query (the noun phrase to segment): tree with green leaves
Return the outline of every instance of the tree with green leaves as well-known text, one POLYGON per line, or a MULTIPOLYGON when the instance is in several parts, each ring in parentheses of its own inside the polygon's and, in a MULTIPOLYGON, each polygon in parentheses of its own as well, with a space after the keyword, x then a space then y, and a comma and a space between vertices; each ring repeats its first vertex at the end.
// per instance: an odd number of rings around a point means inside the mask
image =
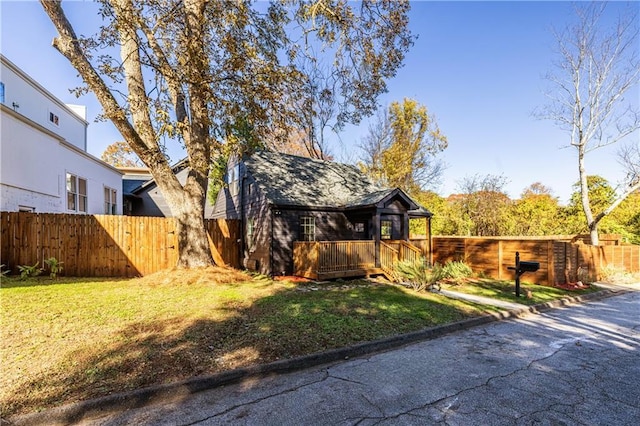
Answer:
MULTIPOLYGON (((421 205, 426 207, 433 215, 431 222, 431 231, 432 235, 443 235, 443 226, 445 215, 444 213, 447 207, 447 201, 437 193, 429 190, 425 190, 411 196, 421 205)), ((425 221, 422 219, 415 219, 410 222, 410 233, 418 235, 428 235, 425 221)))
MULTIPOLYGON (((598 224, 629 196, 640 188, 640 177, 632 172, 616 196, 611 199, 605 207, 595 212, 588 190, 587 154, 605 146, 631 140, 629 153, 637 152, 640 117, 636 97, 626 98, 627 93, 637 93, 640 82, 640 55, 637 48, 640 43, 638 24, 638 9, 630 6, 626 14, 620 16, 613 26, 607 28, 605 16, 606 2, 588 2, 575 5, 577 20, 563 31, 555 31, 559 55, 555 72, 546 76, 552 87, 548 94, 552 102, 538 115, 552 120, 569 133, 569 145, 576 148, 580 181, 580 203, 592 244, 599 245, 598 224)), ((640 167, 640 155, 627 157, 631 162, 628 166, 637 171, 640 167)))
POLYGON ((551 189, 540 183, 536 182, 525 189, 521 195, 520 199, 514 201, 511 210, 510 214, 514 227, 508 234, 523 236, 553 235, 563 233, 561 225, 559 221, 559 209, 558 198, 553 196, 551 189))
POLYGON ((360 167, 377 183, 389 187, 398 187, 411 194, 418 194, 421 190, 433 187, 439 182, 443 169, 442 162, 437 159, 437 154, 443 151, 448 145, 446 136, 442 133, 433 116, 428 113, 426 106, 420 104, 415 100, 406 98, 401 102, 392 102, 387 112, 379 113, 378 118, 371 127, 361 146, 364 152, 364 157, 360 167))
POLYGON ((462 193, 452 199, 453 207, 458 213, 457 223, 467 226, 467 229, 458 229, 455 235, 480 236, 495 236, 506 235, 512 226, 510 212, 511 201, 503 188, 508 183, 504 176, 487 174, 489 175, 477 175, 465 177, 459 186, 462 193))
MULTIPOLYGON (((587 186, 591 209, 594 214, 598 215, 610 205, 616 199, 616 192, 607 179, 597 175, 589 175, 587 178, 587 186)), ((569 204, 577 214, 581 214, 585 216, 581 206, 582 202, 581 182, 577 182, 573 186, 574 191, 571 196, 569 204)))
POLYGON ((624 241, 633 244, 640 244, 640 191, 636 191, 628 197, 609 215, 602 220, 601 230, 606 233, 621 235, 624 241))
MULTIPOLYGON (((640 227, 640 189, 631 194, 612 212, 603 219, 599 227, 602 232, 613 234, 619 234, 630 243, 640 243, 640 227)), ((600 176, 595 175, 591 175, 587 177, 589 196, 594 214, 600 214, 603 210, 607 209, 616 198, 616 194, 615 190, 607 180, 600 176)), ((576 233, 588 231, 584 225, 584 213, 581 208, 581 200, 580 185, 579 182, 573 185, 574 191, 572 194, 570 202, 567 208, 572 216, 578 219, 582 226, 577 229, 576 233)))
POLYGON ((317 55, 326 55, 336 73, 336 92, 345 106, 343 115, 345 122, 355 122, 375 111, 378 94, 386 91, 386 80, 394 76, 413 40, 408 28, 409 3, 386 0, 351 3, 344 0, 283 0, 266 3, 247 1, 163 0, 100 0, 100 15, 105 22, 93 36, 79 37, 65 14, 60 0, 41 0, 41 4, 58 32, 53 44, 71 63, 86 84, 79 92, 93 91, 103 108, 103 115, 113 123, 132 150, 149 169, 177 221, 178 267, 199 267, 213 264, 203 220, 206 187, 212 159, 218 160, 225 151, 244 152, 254 148, 276 129, 296 129, 303 119, 300 106, 310 94, 304 88, 308 79, 298 65, 301 57, 312 59, 317 55), (161 141, 165 140, 185 146, 189 167, 188 177, 183 185, 174 175, 161 141))

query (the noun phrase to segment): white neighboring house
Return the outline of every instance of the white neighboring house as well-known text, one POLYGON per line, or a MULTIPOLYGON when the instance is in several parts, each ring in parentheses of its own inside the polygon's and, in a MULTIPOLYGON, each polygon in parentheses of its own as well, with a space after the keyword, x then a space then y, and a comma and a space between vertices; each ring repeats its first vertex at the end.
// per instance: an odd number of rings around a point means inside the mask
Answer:
POLYGON ((0 53, 0 211, 26 211, 44 213, 122 214, 122 172, 99 159, 87 153, 87 134, 86 107, 64 104, 0 53))

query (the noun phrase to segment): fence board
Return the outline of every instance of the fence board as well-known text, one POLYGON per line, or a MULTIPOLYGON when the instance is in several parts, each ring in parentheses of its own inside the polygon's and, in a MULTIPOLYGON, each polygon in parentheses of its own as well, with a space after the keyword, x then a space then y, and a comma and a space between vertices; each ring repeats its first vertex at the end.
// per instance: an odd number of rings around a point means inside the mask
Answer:
MULTIPOLYGON (((45 259, 53 257, 64 263, 63 275, 71 276, 111 276, 128 277, 144 275, 175 266, 178 256, 175 219, 168 218, 92 215, 44 214, 8 212, 0 212, 1 242, 0 262, 15 273, 18 265, 32 265, 37 262, 42 265, 45 259)), ((237 241, 240 235, 240 221, 206 220, 205 224, 216 252, 216 262, 234 267, 240 267, 240 255, 237 241)))
MULTIPOLYGON (((9 224, 9 215, 2 215, 0 218, 0 254, 9 252, 10 248, 10 237, 11 239, 10 232, 11 230, 9 224)), ((2 267, 2 271, 9 269, 7 265, 2 267)))
POLYGON ((622 268, 629 272, 640 272, 640 245, 620 245, 620 240, 615 236, 608 236, 607 245, 593 246, 582 243, 572 243, 572 241, 580 241, 584 237, 558 236, 558 240, 554 240, 555 237, 527 237, 520 239, 516 237, 432 237, 434 262, 443 264, 448 261, 463 260, 476 272, 482 272, 493 278, 500 279, 511 279, 515 274, 506 268, 515 264, 515 252, 520 252, 520 259, 524 261, 535 261, 540 263, 540 269, 534 273, 528 273, 524 276, 526 280, 542 284, 560 284, 582 280, 595 280, 600 278, 602 267, 607 266, 622 268))

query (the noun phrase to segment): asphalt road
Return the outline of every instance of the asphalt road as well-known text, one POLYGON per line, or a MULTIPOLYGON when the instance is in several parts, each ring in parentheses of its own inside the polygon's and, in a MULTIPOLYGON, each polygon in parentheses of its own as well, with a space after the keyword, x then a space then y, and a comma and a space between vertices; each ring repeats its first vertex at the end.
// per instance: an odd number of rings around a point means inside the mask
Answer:
POLYGON ((436 424, 459 425, 640 425, 640 292, 636 292, 477 327, 387 352, 284 375, 277 375, 197 393, 180 401, 122 412, 84 423, 95 425, 371 425, 423 425, 436 424))

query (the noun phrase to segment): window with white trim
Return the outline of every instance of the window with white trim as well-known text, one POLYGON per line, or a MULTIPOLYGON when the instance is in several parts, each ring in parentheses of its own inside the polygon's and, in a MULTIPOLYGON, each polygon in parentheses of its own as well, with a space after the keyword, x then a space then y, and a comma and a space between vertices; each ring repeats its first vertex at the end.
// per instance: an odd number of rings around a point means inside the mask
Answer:
POLYGON ((300 219, 300 241, 315 241, 315 217, 309 216, 301 216, 300 219))
POLYGON ((113 215, 117 214, 117 190, 104 186, 104 214, 113 215))
POLYGON ((72 211, 87 213, 87 180, 67 172, 66 177, 67 203, 67 210, 72 211))

